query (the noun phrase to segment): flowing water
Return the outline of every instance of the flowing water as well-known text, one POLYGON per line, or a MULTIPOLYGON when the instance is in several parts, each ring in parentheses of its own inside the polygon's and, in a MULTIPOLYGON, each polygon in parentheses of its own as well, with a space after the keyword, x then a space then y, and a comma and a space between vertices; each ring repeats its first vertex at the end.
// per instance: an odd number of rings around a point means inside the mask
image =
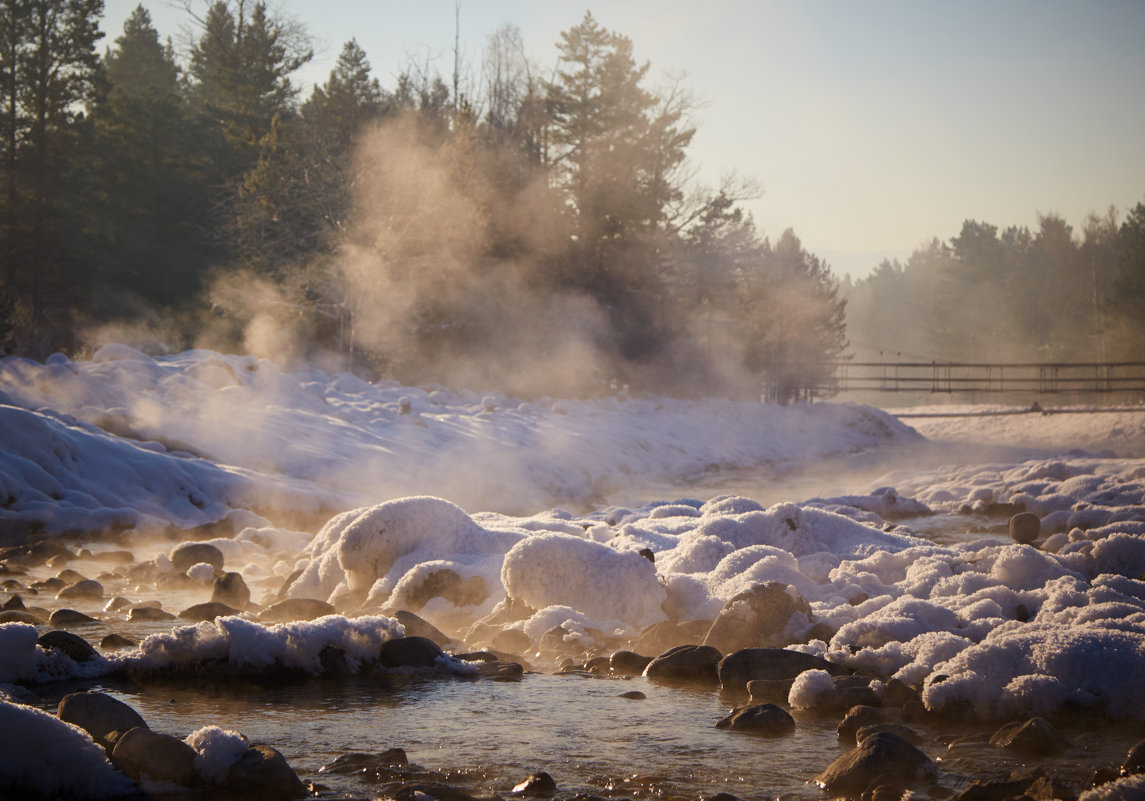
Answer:
MULTIPOLYGON (((321 784, 319 797, 330 799, 374 798, 386 782, 398 779, 444 781, 476 794, 505 794, 530 774, 544 770, 556 780, 560 799, 584 793, 604 797, 695 799, 725 791, 745 799, 822 799, 814 777, 849 747, 835 736, 840 715, 794 711, 798 728, 792 736, 770 739, 715 728, 716 721, 747 698, 655 685, 642 677, 623 679, 535 671, 514 682, 448 677, 389 676, 380 679, 310 680, 269 686, 255 679, 202 687, 151 679, 146 685, 117 680, 95 685, 134 706, 154 729, 182 737, 203 726, 216 725, 278 748, 304 780, 321 784), (354 752, 377 753, 396 747, 405 749, 412 766, 395 773, 321 771, 337 759, 354 752), (633 689, 645 694, 641 700, 621 697, 633 689)), ((943 799, 978 778, 1003 778, 1014 770, 1039 765, 1080 787, 1098 766, 1116 765, 1145 731, 1139 724, 1098 724, 1062 729, 1075 745, 1062 760, 1025 762, 985 743, 994 726, 915 725, 924 738, 923 750, 940 764, 939 782, 923 790, 928 797, 943 799)), ((904 522, 921 536, 945 543, 988 537, 1005 539, 1005 519, 938 516, 904 522)), ((165 608, 177 610, 208 599, 209 587, 192 584, 160 591, 111 583, 106 593, 161 600, 165 608)), ((135 638, 167 630, 183 621, 131 624, 119 619, 71 629, 95 644, 111 630, 135 638)), ((42 707, 53 710, 61 695, 82 687, 63 684, 40 687, 42 707)), ((148 559, 171 546, 167 543, 135 548, 135 561, 148 559)), ((84 559, 68 566, 96 576, 107 564, 84 559)), ((257 580, 251 579, 256 598, 264 595, 257 580)), ((80 610, 98 614, 102 606, 92 604, 80 610)), ((96 553, 114 546, 93 544, 96 553)))

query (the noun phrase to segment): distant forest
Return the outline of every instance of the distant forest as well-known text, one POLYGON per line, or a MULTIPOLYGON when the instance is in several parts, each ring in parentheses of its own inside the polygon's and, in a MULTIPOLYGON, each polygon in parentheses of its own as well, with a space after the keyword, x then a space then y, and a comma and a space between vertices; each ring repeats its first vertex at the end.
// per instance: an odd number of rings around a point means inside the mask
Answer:
MULTIPOLYGON (((1113 214, 1087 221, 1079 238, 1059 217, 1044 217, 1037 233, 969 221, 950 243, 932 242, 903 264, 883 263, 866 279, 843 283, 788 230, 773 241, 758 231, 741 204, 756 192, 751 182, 731 177, 715 188, 697 185, 686 162, 698 105, 680 82, 654 82, 629 38, 603 28, 590 14, 562 33, 543 70, 527 56, 519 31, 508 24, 490 36, 475 72, 442 77, 429 63, 406 62, 392 86, 381 86, 357 41, 346 42, 329 78, 304 96, 292 79, 313 54, 302 26, 258 2, 213 2, 194 23, 194 40, 178 51, 139 6, 111 45, 100 52, 102 0, 11 0, 0 7, 0 348, 39 359, 57 350, 78 355, 111 335, 151 348, 215 347, 407 382, 494 386, 523 394, 592 393, 619 387, 676 394, 757 394, 764 370, 845 358, 850 339, 880 348, 950 359, 1140 358, 1145 334, 1145 205, 1138 205, 1120 225, 1113 214)), ((800 381, 822 381, 812 368, 800 368, 800 381)))

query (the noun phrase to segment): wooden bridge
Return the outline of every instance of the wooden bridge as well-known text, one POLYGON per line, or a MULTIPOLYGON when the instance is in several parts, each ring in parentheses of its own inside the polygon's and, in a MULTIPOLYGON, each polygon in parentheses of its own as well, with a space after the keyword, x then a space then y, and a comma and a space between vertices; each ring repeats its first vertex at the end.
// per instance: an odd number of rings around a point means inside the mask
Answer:
POLYGON ((1060 395, 1064 394, 1093 395, 1145 396, 1145 362, 976 363, 962 362, 867 362, 842 361, 808 364, 770 364, 765 371, 765 399, 775 402, 790 402, 832 396, 842 392, 867 392, 890 393, 900 392, 957 394, 1060 395))

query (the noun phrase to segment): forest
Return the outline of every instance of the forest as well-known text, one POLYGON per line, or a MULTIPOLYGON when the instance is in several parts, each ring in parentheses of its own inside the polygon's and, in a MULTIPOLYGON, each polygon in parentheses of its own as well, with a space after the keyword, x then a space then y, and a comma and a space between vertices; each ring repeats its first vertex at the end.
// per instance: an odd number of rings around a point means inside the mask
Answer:
POLYGON ((1043 216, 1038 232, 967 221, 958 237, 920 247, 905 264, 883 262, 868 278, 843 282, 788 229, 772 239, 759 231, 741 204, 758 191, 751 180, 730 177, 716 188, 699 185, 687 160, 699 105, 681 81, 654 81, 630 39, 586 16, 563 32, 540 70, 511 24, 489 35, 475 74, 442 76, 427 62, 405 61, 391 86, 382 86, 357 41, 346 42, 328 79, 303 93, 295 75, 314 55, 303 26, 260 3, 215 1, 195 20, 194 40, 179 48, 159 34, 144 6, 136 9, 112 43, 101 45, 102 0, 8 0, 0 6, 0 259, 0 345, 6 353, 41 359, 56 351, 80 355, 112 337, 159 351, 204 346, 410 383, 497 388, 525 395, 596 394, 621 388, 674 395, 759 395, 763 373, 787 370, 796 376, 773 400, 793 401, 800 383, 822 384, 831 370, 817 365, 849 357, 856 345, 944 359, 1132 359, 1145 339, 1139 313, 1145 289, 1145 206, 1087 220, 1079 238, 1059 216, 1043 216))

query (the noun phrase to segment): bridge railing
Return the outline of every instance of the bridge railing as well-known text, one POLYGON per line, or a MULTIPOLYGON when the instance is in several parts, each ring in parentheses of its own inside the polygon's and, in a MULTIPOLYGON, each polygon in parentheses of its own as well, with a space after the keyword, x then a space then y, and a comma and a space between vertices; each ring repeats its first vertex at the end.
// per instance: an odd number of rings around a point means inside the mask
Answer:
POLYGON ((773 401, 788 402, 832 396, 840 392, 913 392, 959 394, 991 393, 996 394, 1136 394, 1145 396, 1145 361, 1101 362, 1016 363, 985 362, 865 362, 845 361, 797 365, 773 363, 765 367, 765 397, 773 401))

